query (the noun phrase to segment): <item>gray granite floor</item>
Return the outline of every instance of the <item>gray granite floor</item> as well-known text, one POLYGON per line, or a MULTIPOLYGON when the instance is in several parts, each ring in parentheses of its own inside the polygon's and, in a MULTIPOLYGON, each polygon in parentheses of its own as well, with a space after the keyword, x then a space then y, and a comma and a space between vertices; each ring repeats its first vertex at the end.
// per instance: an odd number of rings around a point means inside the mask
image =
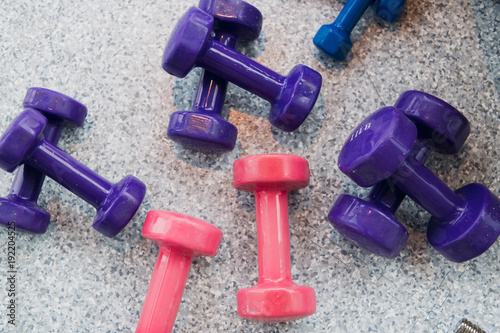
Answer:
MULTIPOLYGON (((230 84, 226 107, 229 118, 240 130, 235 151, 218 157, 192 152, 172 143, 165 134, 171 112, 190 108, 197 79, 197 70, 182 81, 166 74, 160 67, 163 49, 174 24, 194 1, 1 0, 0 10, 0 131, 22 110, 22 101, 27 87, 40 86, 59 91, 82 101, 90 110, 84 127, 65 132, 58 146, 114 183, 130 173, 144 181, 148 188, 145 201, 130 225, 114 239, 107 239, 91 228, 95 209, 48 179, 39 202, 53 217, 46 235, 17 235, 17 325, 15 330, 6 323, 7 292, 7 230, 0 230, 1 311, 0 332, 130 332, 135 330, 158 251, 157 246, 140 235, 147 210, 166 209, 189 214, 218 226, 225 235, 217 258, 197 258, 191 269, 174 331, 182 332, 451 332, 463 316, 490 332, 500 332, 500 241, 482 256, 464 264, 450 263, 429 246, 424 235, 429 215, 407 199, 396 216, 410 228, 410 241, 396 260, 382 259, 358 248, 331 228, 325 217, 338 195, 344 192, 364 194, 335 167, 339 152, 350 131, 367 115, 384 105, 391 105, 405 89, 418 89, 437 95, 458 108, 471 122, 472 132, 463 150, 455 156, 432 155, 427 165, 454 189, 471 182, 482 182, 498 195, 500 191, 500 153, 499 34, 500 9, 498 0, 471 1, 409 0, 403 15, 395 24, 382 23, 369 10, 352 35, 356 40, 351 57, 338 64, 320 55, 311 41, 320 24, 331 23, 344 5, 334 0, 250 1, 264 14, 263 34, 255 44, 244 45, 244 52, 283 75, 300 62, 321 72, 324 80, 321 95, 310 119, 296 132, 287 135, 271 127, 267 119, 268 103, 230 84), (239 157, 270 152, 296 154, 308 158, 312 172, 309 187, 290 196, 290 210, 293 279, 299 284, 315 287, 318 301, 316 314, 302 320, 276 324, 250 322, 236 316, 236 291, 256 284, 257 262, 253 195, 236 191, 232 185, 232 162, 239 157)), ((0 193, 8 193, 13 175, 0 172, 0 193)))

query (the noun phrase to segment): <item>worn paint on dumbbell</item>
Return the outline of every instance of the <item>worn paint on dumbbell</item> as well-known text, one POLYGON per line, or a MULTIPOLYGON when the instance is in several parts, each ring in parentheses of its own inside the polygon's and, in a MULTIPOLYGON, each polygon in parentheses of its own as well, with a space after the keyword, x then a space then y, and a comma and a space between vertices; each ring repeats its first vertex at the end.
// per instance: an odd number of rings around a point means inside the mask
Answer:
POLYGON ((370 128, 371 124, 370 122, 363 127, 358 130, 351 135, 351 137, 350 141, 354 140, 356 138, 361 134, 370 128))

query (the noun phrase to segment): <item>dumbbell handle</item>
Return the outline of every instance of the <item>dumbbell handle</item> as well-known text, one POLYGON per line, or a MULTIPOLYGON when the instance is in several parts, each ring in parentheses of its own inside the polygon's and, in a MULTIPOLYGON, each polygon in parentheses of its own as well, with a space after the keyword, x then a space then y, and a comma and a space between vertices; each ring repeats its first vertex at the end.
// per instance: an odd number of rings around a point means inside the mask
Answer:
POLYGON ((30 165, 49 177, 53 179, 64 187, 71 191, 84 200, 98 209, 104 203, 111 191, 113 185, 105 179, 51 143, 43 138, 34 149, 28 158, 25 163, 30 165))
MULTIPOLYGON (((22 199, 31 202, 36 203, 39 196, 44 181, 45 175, 36 169, 26 164, 20 166, 16 173, 9 193, 9 197, 22 199)), ((63 128, 49 121, 44 130, 44 138, 48 141, 54 144, 58 142, 63 128)))
POLYGON ((193 257, 171 248, 160 247, 160 251, 156 263, 142 310, 137 328, 136 333, 162 333, 171 332, 174 325, 176 316, 181 302, 193 257))
POLYGON ((288 192, 276 190, 255 190, 257 234, 258 238, 258 255, 259 283, 287 280, 291 280, 291 266, 289 225, 288 214, 288 192))
POLYGON ((400 166, 396 172, 391 178, 399 188, 403 190, 406 194, 426 210, 434 217, 438 219, 448 219, 460 213, 466 205, 466 202, 452 191, 445 183, 430 170, 410 155, 400 166))
MULTIPOLYGON (((374 204, 379 207, 385 208, 385 209, 394 215, 406 195, 402 190, 395 186, 395 185, 390 178, 375 185, 368 195, 368 199, 374 204)), ((414 147, 414 153, 410 154, 418 161, 423 164, 425 163, 431 151, 432 143, 424 141, 417 140, 414 147)))
MULTIPOLYGON (((205 70, 202 71, 192 109, 194 111, 199 111, 203 113, 212 114, 220 116, 221 114, 224 103, 228 82, 220 77, 205 70)), ((217 31, 216 30, 214 39, 219 41, 222 44, 230 48, 235 49, 239 38, 229 32, 217 31)))
POLYGON ((210 38, 202 54, 199 58, 198 65, 224 79, 231 82, 252 93, 272 103, 280 94, 286 79, 285 77, 269 69, 257 62, 247 57, 227 46, 211 38, 210 38))
POLYGON ((370 5, 375 0, 348 0, 334 22, 333 25, 340 28, 345 31, 350 33, 354 28, 357 24, 364 13, 370 5))

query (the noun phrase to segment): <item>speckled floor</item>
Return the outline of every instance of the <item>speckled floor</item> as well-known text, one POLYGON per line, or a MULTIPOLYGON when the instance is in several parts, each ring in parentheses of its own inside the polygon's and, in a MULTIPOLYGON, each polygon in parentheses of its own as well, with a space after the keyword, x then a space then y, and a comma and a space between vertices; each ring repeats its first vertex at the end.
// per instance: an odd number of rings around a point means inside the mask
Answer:
MULTIPOLYGON (((425 235, 428 214, 407 199, 396 215, 410 229, 410 241, 395 261, 377 257, 355 246, 331 228, 325 217, 339 193, 364 193, 337 169, 336 160, 345 138, 363 118, 383 105, 391 105, 405 89, 419 89, 436 95, 458 108, 470 120, 472 131, 464 149, 455 156, 432 155, 427 165, 454 189, 471 182, 485 183, 497 196, 500 192, 499 131, 500 127, 499 38, 500 5, 497 0, 448 1, 444 0, 408 1, 404 14, 393 24, 381 23, 369 10, 355 30, 353 53, 345 62, 335 63, 319 54, 311 41, 320 25, 332 22, 343 6, 342 2, 322 0, 294 1, 268 0, 250 1, 264 16, 263 34, 256 43, 244 46, 244 52, 283 75, 300 62, 319 71, 324 77, 321 95, 310 119, 295 133, 285 134, 271 127, 267 119, 268 103, 230 84, 226 104, 229 120, 239 128, 236 150, 218 157, 185 150, 165 137, 169 116, 173 111, 190 109, 198 74, 196 70, 182 81, 163 72, 160 63, 166 41, 177 20, 194 1, 3 0, 0 7, 0 131, 21 111, 25 90, 34 85, 56 90, 80 100, 90 111, 83 127, 65 132, 58 146, 114 183, 130 173, 144 181, 149 188, 144 203, 130 225, 114 239, 108 239, 91 228, 94 208, 48 179, 39 202, 53 217, 46 235, 17 234, 17 327, 7 325, 7 230, 0 230, 0 263, 1 289, 0 332, 134 332, 158 252, 157 246, 141 236, 141 226, 149 209, 167 209, 189 214, 218 226, 225 234, 218 257, 195 259, 173 331, 181 332, 451 332, 463 316, 490 332, 500 331, 500 241, 479 258, 463 264, 450 263, 428 245, 425 235), (290 212, 293 279, 299 284, 315 287, 318 301, 316 315, 293 322, 274 324, 251 322, 238 317, 236 311, 236 290, 254 285, 257 278, 254 196, 233 189, 231 163, 239 157, 268 152, 296 154, 308 158, 312 170, 310 187, 290 195, 290 212)), ((0 172, 0 192, 5 195, 10 187, 12 175, 0 172)))

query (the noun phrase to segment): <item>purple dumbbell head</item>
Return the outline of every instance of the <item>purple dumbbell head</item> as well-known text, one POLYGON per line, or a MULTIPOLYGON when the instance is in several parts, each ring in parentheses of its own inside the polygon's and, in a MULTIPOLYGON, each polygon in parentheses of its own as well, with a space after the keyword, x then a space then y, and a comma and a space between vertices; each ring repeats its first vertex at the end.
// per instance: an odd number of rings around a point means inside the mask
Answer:
POLYGON ((47 123, 47 119, 34 109, 26 109, 12 123, 0 139, 0 167, 7 171, 11 172, 19 165, 25 162, 41 171, 58 182, 96 207, 97 211, 93 226, 97 230, 108 237, 113 237, 122 230, 131 219, 139 207, 145 194, 146 189, 144 183, 132 176, 128 176, 115 185, 110 183, 50 143, 43 140, 43 132, 47 123), (38 148, 43 144, 43 149, 38 148))
POLYGON ((409 235, 406 229, 400 222, 396 220, 391 212, 385 210, 373 203, 351 195, 341 194, 328 214, 328 218, 331 223, 342 235, 351 240, 360 246, 378 255, 388 258, 394 258, 398 255, 408 239, 409 235))
POLYGON ((394 107, 400 111, 413 121, 416 125, 418 130, 418 137, 427 142, 431 142, 433 147, 438 153, 447 154, 455 154, 462 148, 470 132, 470 126, 468 120, 454 107, 442 100, 432 95, 419 91, 411 90, 403 93, 396 102, 394 107))
POLYGON ((294 67, 287 76, 284 86, 281 93, 275 101, 271 105, 271 109, 269 117, 269 121, 276 127, 288 132, 293 131, 299 127, 305 120, 314 106, 319 95, 322 80, 320 75, 315 71, 304 65, 300 64, 294 67))
MULTIPOLYGON (((0 198, 0 225, 7 226, 14 221, 16 230, 29 233, 40 234, 46 232, 50 219, 50 214, 37 206, 37 200, 44 176, 30 166, 23 165, 18 170, 12 186, 11 192, 6 198, 0 198)), ((87 108, 79 102, 69 97, 54 91, 42 88, 29 88, 27 92, 23 103, 24 107, 36 109, 48 118, 49 124, 52 124, 51 133, 47 133, 53 136, 56 144, 63 127, 74 127, 82 125, 87 114, 87 108)))
POLYGON ((169 38, 168 42, 166 46, 162 61, 162 68, 170 74, 180 78, 184 78, 197 65, 198 59, 204 48, 207 47, 207 43, 211 35, 214 23, 214 17, 208 14, 195 7, 191 7, 181 18, 177 23, 169 38))
POLYGON ((0 139, 0 167, 8 172, 12 172, 23 163, 25 159, 39 142, 43 139, 43 132, 47 123, 47 119, 37 111, 33 109, 26 109, 11 123, 0 139))
POLYGON ((257 39, 260 34, 262 26, 262 13, 255 7, 242 0, 200 0, 198 6, 203 11, 213 16, 214 17, 217 28, 223 31, 228 31, 236 35, 243 41, 251 41, 257 39))
POLYGON ((171 74, 181 78, 186 76, 195 66, 199 66, 269 101, 272 106, 270 117, 270 122, 275 126, 286 131, 292 131, 298 128, 309 114, 319 95, 322 79, 320 74, 307 66, 301 65, 296 66, 286 77, 278 74, 233 50, 211 39, 210 35, 214 24, 214 17, 192 6, 179 21, 173 31, 166 46, 162 63, 164 70, 171 74))
POLYGON ((322 51, 336 60, 345 60, 352 47, 352 41, 350 37, 351 33, 364 13, 372 3, 375 10, 376 15, 387 21, 392 22, 396 20, 403 8, 405 0, 348 0, 334 22, 331 24, 321 26, 313 39, 313 43, 322 51))
POLYGON ((465 186, 454 192, 459 196, 465 200, 467 206, 460 213, 460 215, 447 220, 444 220, 433 217, 429 220, 427 235, 430 244, 439 252, 448 259, 455 262, 464 262, 480 255, 490 248, 500 235, 500 201, 498 197, 492 193, 482 184, 473 183, 465 186))
POLYGON ((27 108, 33 108, 43 113, 46 118, 51 122, 66 127, 78 127, 82 126, 87 115, 87 108, 81 103, 69 97, 57 92, 43 88, 33 87, 28 89, 22 105, 27 108))
POLYGON ((359 185, 363 187, 370 187, 383 180, 388 178, 398 169, 400 165, 409 155, 414 145, 417 138, 417 128, 410 120, 394 107, 384 107, 367 117, 351 134, 345 143, 340 153, 338 161, 339 168, 343 172, 359 185))
POLYGON ((107 237, 113 237, 123 230, 135 214, 140 206, 145 195, 146 189, 145 185, 137 178, 129 175, 119 182, 113 185, 112 189, 105 202, 99 207, 97 207, 97 212, 92 227, 107 237))
POLYGON ((167 132, 169 138, 181 144, 186 147, 207 152, 220 153, 230 151, 234 148, 237 137, 237 130, 235 126, 229 122, 219 117, 207 114, 196 113, 192 111, 177 111, 171 115, 167 132))

